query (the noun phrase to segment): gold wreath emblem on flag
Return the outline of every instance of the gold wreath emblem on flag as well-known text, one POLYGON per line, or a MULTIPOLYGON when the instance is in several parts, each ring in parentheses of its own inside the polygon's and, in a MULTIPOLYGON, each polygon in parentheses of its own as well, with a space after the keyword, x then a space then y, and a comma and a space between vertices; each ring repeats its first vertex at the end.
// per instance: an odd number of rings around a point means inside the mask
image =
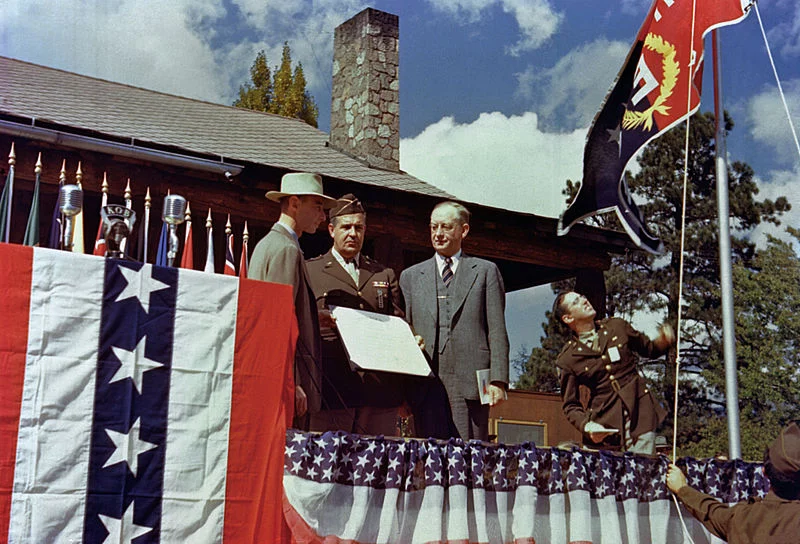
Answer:
POLYGON ((676 55, 675 47, 660 36, 649 33, 644 41, 644 47, 662 56, 663 79, 659 88, 659 95, 650 107, 641 112, 628 110, 624 112, 622 124, 623 129, 629 130, 643 126, 647 130, 652 129, 654 112, 667 116, 670 106, 664 105, 671 95, 675 87, 680 70, 678 63, 675 59, 676 55))

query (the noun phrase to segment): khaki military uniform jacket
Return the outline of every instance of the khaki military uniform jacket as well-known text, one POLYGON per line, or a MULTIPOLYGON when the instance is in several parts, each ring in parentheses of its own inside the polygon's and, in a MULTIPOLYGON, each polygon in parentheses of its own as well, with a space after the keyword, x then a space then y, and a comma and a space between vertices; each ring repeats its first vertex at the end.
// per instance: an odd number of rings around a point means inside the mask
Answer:
POLYGON ((663 354, 647 336, 637 331, 627 322, 618 318, 610 318, 598 322, 598 336, 596 350, 574 338, 566 344, 559 355, 556 363, 559 370, 563 410, 567 418, 580 432, 589 420, 620 431, 606 438, 602 446, 611 448, 619 446, 624 426, 624 410, 628 413, 631 435, 634 441, 643 433, 653 431, 664 419, 666 412, 657 402, 637 368, 638 359, 637 354, 649 358, 657 357, 663 354), (581 404, 579 389, 580 384, 589 388, 590 396, 587 409, 581 404))
MULTIPOLYGON (((329 250, 326 254, 306 261, 310 283, 319 310, 332 306, 340 306, 403 317, 403 300, 394 271, 363 255, 359 256, 359 280, 357 284, 329 250)), ((363 374, 363 378, 352 367, 339 335, 335 329, 323 328, 321 332, 322 337, 323 385, 323 409, 351 408, 364 406, 383 407, 399 406, 403 402, 402 385, 402 375, 372 372, 363 374)))
POLYGON ((678 496, 692 513, 710 532, 731 544, 761 543, 778 544, 792 544, 800 542, 800 501, 793 501, 782 499, 770 491, 763 500, 753 499, 730 506, 720 502, 712 496, 700 492, 686 485, 678 492, 678 496))

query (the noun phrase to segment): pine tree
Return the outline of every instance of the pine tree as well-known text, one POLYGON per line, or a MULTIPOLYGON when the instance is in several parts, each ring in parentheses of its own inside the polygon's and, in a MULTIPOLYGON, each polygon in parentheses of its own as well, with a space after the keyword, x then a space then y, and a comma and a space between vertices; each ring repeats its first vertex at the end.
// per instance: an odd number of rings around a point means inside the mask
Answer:
POLYGON ((269 69, 264 51, 259 52, 250 70, 251 81, 241 86, 239 90, 239 98, 232 104, 237 107, 272 113, 291 118, 298 118, 317 128, 318 108, 313 98, 306 88, 306 81, 301 63, 299 63, 292 73, 291 51, 288 43, 284 43, 281 64, 275 69, 274 74, 269 69))

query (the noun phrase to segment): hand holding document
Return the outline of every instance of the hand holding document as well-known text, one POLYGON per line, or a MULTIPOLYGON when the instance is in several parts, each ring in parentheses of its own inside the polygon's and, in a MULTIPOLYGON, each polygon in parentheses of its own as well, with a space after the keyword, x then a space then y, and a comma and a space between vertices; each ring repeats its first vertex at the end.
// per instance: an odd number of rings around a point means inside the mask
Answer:
POLYGON ((498 387, 491 384, 489 380, 490 376, 490 369, 476 370, 479 396, 481 404, 489 404, 493 406, 505 400, 507 400, 508 396, 506 391, 498 387), (492 399, 492 387, 499 391, 500 398, 492 399))
POLYGON ((391 372, 424 376, 432 374, 430 368, 407 322, 398 317, 337 306, 332 306, 331 311, 349 358, 361 370, 391 372))
POLYGON ((601 442, 605 437, 619 432, 619 429, 608 428, 594 421, 588 421, 584 427, 584 433, 588 434, 591 439, 596 442, 601 442))

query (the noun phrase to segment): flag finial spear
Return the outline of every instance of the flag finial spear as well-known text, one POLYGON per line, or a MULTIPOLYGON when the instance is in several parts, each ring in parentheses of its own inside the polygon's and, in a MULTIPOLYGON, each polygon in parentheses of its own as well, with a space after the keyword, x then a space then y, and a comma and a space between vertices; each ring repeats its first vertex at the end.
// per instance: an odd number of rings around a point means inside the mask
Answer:
POLYGON ((146 192, 145 199, 145 207, 150 209, 151 205, 151 198, 150 189, 148 185, 146 192))
POLYGON ((245 221, 244 226, 243 235, 243 239, 244 241, 248 241, 249 239, 249 233, 248 228, 247 221, 245 221))
POLYGON ((81 161, 79 161, 78 164, 76 172, 76 182, 79 187, 82 187, 82 177, 83 175, 81 165, 81 161))
POLYGON ((106 195, 108 194, 109 190, 109 185, 107 179, 107 174, 105 171, 103 175, 103 180, 101 186, 101 192, 106 195))
POLYGON ((227 217, 226 230, 225 228, 226 235, 230 235, 232 232, 232 227, 230 219, 230 215, 229 213, 227 217))
POLYGON ((185 212, 185 221, 187 222, 191 222, 191 215, 190 204, 187 200, 187 204, 185 212))
POLYGON ((212 219, 211 214, 211 210, 209 207, 208 211, 208 215, 206 221, 206 228, 211 228, 212 226, 212 219))
POLYGON ((132 194, 131 190, 130 177, 129 179, 128 177, 126 186, 124 192, 124 198, 126 202, 128 208, 130 208, 132 203, 132 194))
POLYGON ((62 166, 59 177, 59 183, 60 185, 64 185, 66 181, 66 159, 63 159, 62 166))
POLYGON ((9 165, 14 166, 16 162, 15 144, 16 143, 12 142, 8 163, 9 165))
POLYGON ((43 169, 42 158, 42 154, 43 153, 39 152, 37 160, 35 167, 35 174, 41 174, 41 173, 43 169))

